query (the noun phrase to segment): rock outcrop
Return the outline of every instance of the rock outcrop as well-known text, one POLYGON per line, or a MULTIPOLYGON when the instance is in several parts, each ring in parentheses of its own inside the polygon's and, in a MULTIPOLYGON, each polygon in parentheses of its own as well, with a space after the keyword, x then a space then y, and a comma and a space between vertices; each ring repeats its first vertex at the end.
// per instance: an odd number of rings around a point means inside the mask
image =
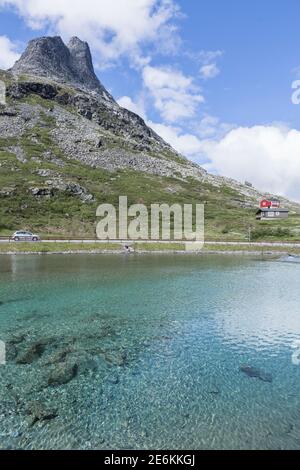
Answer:
POLYGON ((99 94, 103 96, 108 100, 114 101, 112 97, 105 89, 98 79, 94 71, 89 45, 76 37, 72 38, 67 47, 59 36, 54 37, 42 37, 30 41, 25 51, 10 71, 15 75, 25 74, 43 77, 62 83, 68 83, 99 94))

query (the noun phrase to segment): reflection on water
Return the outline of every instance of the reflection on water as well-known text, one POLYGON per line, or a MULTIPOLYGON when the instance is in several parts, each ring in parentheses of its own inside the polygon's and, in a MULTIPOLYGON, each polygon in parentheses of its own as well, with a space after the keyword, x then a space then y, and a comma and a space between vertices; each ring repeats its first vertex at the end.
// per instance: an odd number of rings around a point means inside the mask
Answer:
POLYGON ((300 444, 300 367, 295 359, 299 356, 295 345, 300 344, 300 323, 299 264, 273 261, 258 262, 254 259, 204 256, 9 256, 0 258, 0 339, 7 342, 7 364, 0 367, 0 448, 77 449, 129 449, 134 448, 241 449, 250 448, 279 449, 298 449, 300 444))
POLYGON ((281 262, 287 262, 296 263, 300 263, 300 256, 293 255, 289 254, 290 255, 285 255, 281 257, 278 261, 281 262))

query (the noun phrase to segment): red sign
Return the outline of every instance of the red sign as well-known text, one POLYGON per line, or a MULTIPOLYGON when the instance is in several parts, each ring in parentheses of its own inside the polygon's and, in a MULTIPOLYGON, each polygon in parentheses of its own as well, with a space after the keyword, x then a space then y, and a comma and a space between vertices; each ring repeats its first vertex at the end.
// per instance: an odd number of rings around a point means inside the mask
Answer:
POLYGON ((262 200, 260 204, 260 207, 263 208, 268 208, 272 206, 272 202, 267 200, 262 200))
POLYGON ((260 201, 260 208, 279 208, 280 206, 280 201, 276 200, 270 201, 272 200, 265 200, 267 199, 260 201))

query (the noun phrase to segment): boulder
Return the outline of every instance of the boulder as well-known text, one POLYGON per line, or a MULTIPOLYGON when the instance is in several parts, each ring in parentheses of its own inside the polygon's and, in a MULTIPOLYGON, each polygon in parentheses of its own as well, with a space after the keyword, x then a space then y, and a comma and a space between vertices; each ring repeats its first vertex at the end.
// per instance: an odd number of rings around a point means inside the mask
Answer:
POLYGON ((44 421, 51 420, 57 417, 57 410, 53 408, 50 408, 45 405, 41 402, 37 400, 29 402, 26 408, 26 412, 30 417, 30 423, 29 421, 30 426, 33 426, 36 422, 40 421, 44 421))
POLYGON ((68 355, 72 352, 72 348, 68 347, 64 347, 64 348, 58 350, 53 353, 48 357, 47 357, 45 361, 45 365, 57 364, 58 363, 65 362, 66 359, 68 355))
POLYGON ((53 369, 48 378, 48 385, 51 386, 58 386, 63 385, 69 383, 72 379, 76 377, 78 368, 77 364, 73 363, 63 362, 64 363, 60 363, 53 369))
POLYGON ((19 334, 21 335, 16 334, 18 335, 14 335, 7 340, 6 343, 6 357, 8 361, 15 360, 18 354, 18 351, 17 346, 19 347, 20 344, 24 341, 26 337, 25 334, 19 334))
POLYGON ((9 197, 14 196, 16 191, 16 187, 14 186, 10 186, 12 187, 5 187, 1 188, 0 193, 0 197, 9 197))
POLYGON ((30 191, 33 196, 37 198, 50 198, 54 196, 55 192, 53 188, 48 188, 42 187, 44 188, 35 187, 34 188, 30 188, 30 191))
POLYGON ((16 359, 16 363, 21 365, 30 364, 41 357, 45 350, 47 345, 51 342, 51 339, 49 339, 45 338, 37 341, 31 344, 20 352, 17 357, 16 359))

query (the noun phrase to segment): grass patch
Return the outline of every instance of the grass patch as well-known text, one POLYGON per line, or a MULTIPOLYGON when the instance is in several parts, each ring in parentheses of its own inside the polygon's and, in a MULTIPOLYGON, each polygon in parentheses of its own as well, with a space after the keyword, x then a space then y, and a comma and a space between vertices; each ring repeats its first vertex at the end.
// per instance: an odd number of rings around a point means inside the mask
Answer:
POLYGON ((154 252, 159 251, 184 251, 185 249, 185 244, 183 243, 159 243, 148 242, 150 243, 144 242, 146 243, 135 243, 134 246, 134 250, 137 252, 150 251, 154 252))
POLYGON ((54 243, 14 242, 9 243, 0 243, 0 253, 7 253, 11 252, 16 253, 40 253, 63 252, 69 252, 84 251, 88 252, 93 251, 97 251, 101 252, 108 251, 117 251, 123 249, 122 245, 117 243, 76 243, 60 242, 54 243))
POLYGON ((8 147, 16 145, 18 141, 18 139, 14 137, 7 137, 5 138, 0 138, 0 150, 3 150, 8 147))
POLYGON ((267 227, 269 228, 259 228, 252 232, 252 240, 256 240, 277 239, 275 240, 282 239, 290 239, 292 236, 291 230, 288 228, 279 227, 273 228, 267 227))

